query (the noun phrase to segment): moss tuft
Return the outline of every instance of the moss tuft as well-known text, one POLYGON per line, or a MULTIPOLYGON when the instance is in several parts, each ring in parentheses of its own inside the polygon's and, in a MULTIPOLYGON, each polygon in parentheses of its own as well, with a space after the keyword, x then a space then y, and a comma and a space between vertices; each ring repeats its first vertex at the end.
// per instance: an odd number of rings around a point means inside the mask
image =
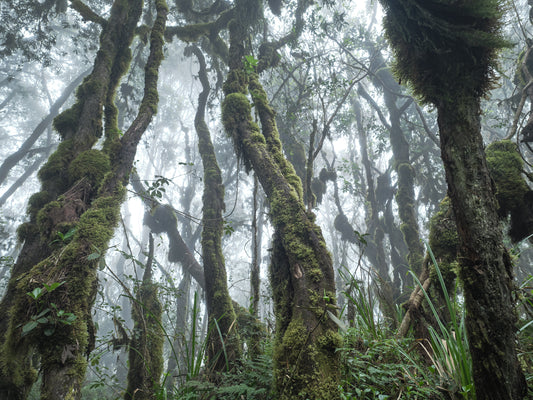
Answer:
POLYGON ((82 178, 87 178, 91 186, 96 189, 106 173, 109 172, 111 168, 109 158, 103 152, 94 149, 90 149, 79 154, 72 162, 69 166, 68 171, 71 184, 82 178))
POLYGON ((77 131, 80 112, 81 112, 79 103, 76 103, 70 108, 64 111, 58 115, 54 118, 53 125, 54 129, 58 132, 63 139, 71 136, 77 131))
POLYGON ((53 199, 47 191, 43 190, 32 195, 28 202, 27 211, 31 219, 36 218, 37 214, 41 208, 45 206, 49 202, 53 199))
POLYGON ((43 185, 51 195, 57 195, 67 190, 69 182, 67 175, 68 166, 73 157, 75 151, 74 144, 71 138, 60 143, 57 149, 49 158, 45 165, 38 171, 38 176, 43 185))
POLYGON ((496 194, 499 204, 499 212, 502 217, 507 215, 514 210, 523 207, 523 201, 525 193, 529 191, 528 185, 522 175, 523 166, 523 162, 518 150, 517 145, 509 140, 504 140, 490 144, 486 149, 486 156, 489 169, 492 177, 496 185, 496 194))

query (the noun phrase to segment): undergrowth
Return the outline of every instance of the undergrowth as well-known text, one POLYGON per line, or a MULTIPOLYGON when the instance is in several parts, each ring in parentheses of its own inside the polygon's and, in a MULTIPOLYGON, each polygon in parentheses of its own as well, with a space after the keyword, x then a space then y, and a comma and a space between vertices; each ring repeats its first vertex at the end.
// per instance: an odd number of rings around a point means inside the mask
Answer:
POLYGON ((443 398, 436 388, 437 381, 432 373, 422 366, 422 362, 413 350, 412 340, 405 339, 385 338, 379 340, 363 337, 360 331, 350 327, 345 337, 345 346, 338 350, 341 352, 343 369, 342 374, 342 400, 429 399, 439 399, 443 398))

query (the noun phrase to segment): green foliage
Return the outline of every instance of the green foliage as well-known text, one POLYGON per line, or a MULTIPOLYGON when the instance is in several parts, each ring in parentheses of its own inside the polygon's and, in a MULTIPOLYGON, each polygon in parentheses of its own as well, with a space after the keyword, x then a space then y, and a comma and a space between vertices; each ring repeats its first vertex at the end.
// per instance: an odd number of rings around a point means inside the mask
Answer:
POLYGON ((388 333, 378 321, 377 315, 375 315, 376 305, 376 300, 370 288, 363 285, 361 281, 357 279, 348 269, 338 271, 347 285, 347 290, 343 293, 355 308, 356 314, 354 323, 355 327, 363 334, 376 340, 384 338, 388 333))
POLYGON ((247 74, 252 74, 256 72, 257 66, 259 61, 252 56, 250 55, 245 55, 243 60, 244 64, 244 68, 247 74))
POLYGON ((65 233, 60 232, 62 231, 56 231, 57 238, 53 242, 52 240, 51 244, 58 242, 61 242, 65 244, 71 241, 76 231, 76 227, 74 227, 70 229, 65 233))
POLYGON ((155 175, 155 179, 149 185, 149 181, 143 181, 147 187, 146 192, 152 199, 158 200, 162 199, 163 194, 166 192, 165 186, 167 186, 171 183, 171 179, 165 177, 160 175, 155 175))
POLYGON ((192 380, 186 383, 180 390, 178 397, 181 400, 189 399, 193 400, 203 399, 232 400, 236 399, 259 400, 275 400, 271 393, 272 379, 272 359, 270 354, 260 356, 253 360, 245 359, 241 361, 241 365, 234 371, 230 373, 223 373, 219 382, 216 386, 212 383, 196 380, 192 380))
POLYGON ((32 331, 41 325, 45 336, 51 336, 55 331, 57 324, 71 325, 77 318, 75 314, 67 312, 61 309, 60 310, 54 302, 48 303, 43 300, 43 296, 54 291, 59 287, 63 285, 66 281, 61 282, 55 282, 49 285, 44 283, 42 287, 37 287, 26 294, 33 299, 36 305, 37 313, 31 316, 29 321, 22 326, 21 336, 23 337, 27 335, 32 331))
POLYGON ((443 277, 432 251, 428 248, 429 253, 432 259, 445 300, 450 319, 450 323, 446 325, 440 318, 439 314, 431 299, 414 273, 410 272, 421 289, 437 323, 438 330, 432 326, 428 327, 431 338, 431 352, 428 351, 437 372, 450 392, 462 395, 464 399, 475 399, 475 390, 473 378, 472 361, 470 354, 465 323, 465 310, 458 304, 456 296, 452 299, 449 294, 443 277))
POLYGON ((412 346, 410 340, 398 340, 390 338, 383 338, 376 340, 371 337, 369 339, 358 329, 350 328, 344 338, 344 347, 340 349, 343 372, 341 400, 406 399, 419 399, 440 398, 433 375, 422 366, 422 362, 415 355, 409 356, 408 352, 412 346))

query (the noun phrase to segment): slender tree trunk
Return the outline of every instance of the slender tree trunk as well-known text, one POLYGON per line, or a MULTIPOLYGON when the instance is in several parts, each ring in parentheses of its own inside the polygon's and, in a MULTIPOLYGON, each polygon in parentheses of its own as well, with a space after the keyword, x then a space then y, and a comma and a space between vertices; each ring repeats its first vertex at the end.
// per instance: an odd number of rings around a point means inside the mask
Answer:
POLYGON ((240 342, 237 331, 235 310, 227 287, 227 277, 221 243, 224 230, 224 222, 222 213, 225 209, 224 200, 224 188, 220 168, 219 168, 208 128, 204 118, 208 95, 210 90, 204 56, 197 47, 193 47, 193 51, 199 60, 200 66, 199 74, 203 89, 199 96, 199 102, 194 124, 198 135, 198 145, 204 169, 203 213, 202 222, 203 227, 201 240, 205 282, 205 292, 210 334, 208 338, 207 352, 209 372, 222 372, 233 367, 241 355, 240 342))
POLYGON ((155 400, 160 389, 160 379, 163 368, 163 348, 164 334, 161 321, 162 307, 158 297, 158 286, 152 282, 152 269, 154 246, 152 233, 150 234, 149 245, 149 253, 142 281, 132 308, 132 317, 134 324, 132 339, 130 343, 129 358, 129 366, 127 378, 127 388, 124 398, 126 400, 155 400))
POLYGON ((53 119, 57 116, 61 107, 68 99, 74 91, 80 84, 85 76, 89 75, 90 69, 83 72, 66 87, 61 95, 51 107, 49 113, 37 126, 17 151, 6 158, 0 167, 0 185, 3 183, 13 166, 14 166, 29 152, 31 148, 38 139, 52 123, 53 119))

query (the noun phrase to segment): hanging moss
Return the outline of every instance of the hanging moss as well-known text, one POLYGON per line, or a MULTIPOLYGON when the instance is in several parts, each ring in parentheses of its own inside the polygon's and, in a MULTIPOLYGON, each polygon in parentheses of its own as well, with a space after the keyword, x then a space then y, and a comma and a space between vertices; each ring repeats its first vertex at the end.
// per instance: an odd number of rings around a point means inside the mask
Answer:
POLYGON ((74 134, 78 126, 79 117, 80 113, 80 104, 76 103, 70 108, 64 111, 55 117, 53 121, 53 126, 55 130, 59 133, 62 138, 70 137, 74 134))
POLYGON ((499 34, 501 13, 499 0, 476 0, 460 3, 454 2, 453 8, 444 2, 421 2, 413 0, 381 1, 387 13, 384 22, 387 37, 391 43, 396 56, 395 71, 404 81, 411 83, 416 94, 425 101, 437 104, 455 101, 457 95, 481 96, 491 85, 490 66, 494 66, 494 53, 509 44, 499 34))
POLYGON ((36 218, 39 210, 52 200, 53 200, 49 193, 45 190, 33 194, 29 199, 28 202, 27 212, 31 219, 36 218))
POLYGON ((518 151, 517 145, 509 140, 491 143, 486 149, 486 153, 487 161, 491 175, 496 185, 496 194, 499 204, 500 215, 504 216, 513 211, 523 206, 524 194, 530 190, 522 174, 523 168, 523 161, 518 151))
POLYGON ((523 175, 523 161, 518 151, 517 145, 509 140, 503 140, 491 144, 487 147, 486 152, 487 163, 496 187, 496 195, 499 205, 499 214, 501 218, 506 218, 509 214, 511 217, 511 224, 509 233, 513 242, 518 242, 533 233, 533 210, 532 203, 527 199, 531 197, 531 191, 523 175))
POLYGON ((67 190, 68 186, 68 175, 67 177, 68 166, 74 154, 74 143, 72 139, 62 141, 56 150, 49 158, 42 168, 38 171, 38 176, 41 182, 48 192, 55 195, 62 193, 67 190))
MULTIPOLYGON (((433 253, 437 261, 445 282, 448 289, 452 288, 456 277, 458 264, 457 260, 459 249, 459 239, 450 199, 447 195, 440 204, 439 209, 431 219, 430 223, 429 240, 429 246, 433 253)), ((434 266, 431 263, 430 274, 433 282, 438 282, 434 266)), ((438 288, 438 283, 434 286, 438 288)))

